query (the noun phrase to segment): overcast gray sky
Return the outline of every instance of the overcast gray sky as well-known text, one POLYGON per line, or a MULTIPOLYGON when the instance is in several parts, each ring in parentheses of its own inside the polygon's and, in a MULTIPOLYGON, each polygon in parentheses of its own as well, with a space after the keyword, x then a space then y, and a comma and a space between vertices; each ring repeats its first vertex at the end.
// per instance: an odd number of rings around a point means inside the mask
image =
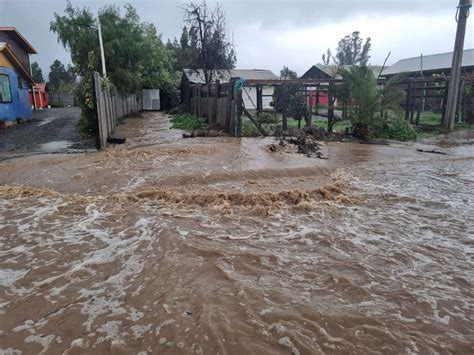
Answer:
MULTIPOLYGON (((277 74, 284 64, 301 75, 312 65, 321 61, 321 56, 329 46, 335 52, 338 40, 355 30, 360 31, 362 36, 372 38, 372 64, 382 64, 388 52, 392 52, 389 65, 403 58, 452 51, 456 29, 455 14, 458 0, 258 0, 222 0, 226 12, 229 31, 232 33, 237 52, 237 67, 245 69, 253 68, 270 69, 277 74)), ((50 65, 55 58, 69 64, 70 56, 57 42, 55 35, 48 30, 54 12, 62 13, 66 5, 66 0, 0 0, 0 26, 15 26, 39 52, 31 58, 40 63, 44 73, 48 73, 50 65)), ((130 3, 137 9, 142 21, 153 22, 164 39, 179 37, 183 23, 180 5, 183 1, 159 0, 134 0, 124 1, 102 0, 71 0, 74 6, 89 6, 94 12, 104 5, 113 3, 119 5, 130 3)), ((473 15, 468 20, 465 48, 474 48, 473 15)), ((211 6, 216 2, 208 0, 211 6)))

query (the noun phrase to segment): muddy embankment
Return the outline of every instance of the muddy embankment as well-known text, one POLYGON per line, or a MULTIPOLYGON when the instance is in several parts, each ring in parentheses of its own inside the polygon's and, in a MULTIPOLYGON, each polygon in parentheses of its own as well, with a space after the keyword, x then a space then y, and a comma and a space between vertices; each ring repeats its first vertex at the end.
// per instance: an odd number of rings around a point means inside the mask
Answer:
POLYGON ((120 126, 128 144, 92 154, 29 157, 1 162, 0 206, 0 349, 7 353, 171 353, 271 354, 356 353, 469 353, 473 347, 472 292, 473 203, 474 165, 472 146, 435 147, 446 152, 446 156, 417 152, 416 148, 430 149, 434 147, 413 145, 377 146, 340 143, 323 144, 321 149, 327 161, 286 152, 269 153, 270 140, 257 138, 237 140, 223 137, 179 140, 180 132, 168 129, 166 117, 156 113, 120 126), (153 136, 160 137, 167 144, 153 144, 153 136))

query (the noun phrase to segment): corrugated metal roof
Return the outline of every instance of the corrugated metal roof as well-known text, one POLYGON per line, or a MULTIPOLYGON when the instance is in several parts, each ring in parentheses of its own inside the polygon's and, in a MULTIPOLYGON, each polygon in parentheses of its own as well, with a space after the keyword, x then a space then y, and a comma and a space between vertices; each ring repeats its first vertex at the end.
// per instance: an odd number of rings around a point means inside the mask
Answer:
MULTIPOLYGON (((317 64, 316 67, 324 72, 328 75, 336 79, 340 79, 343 78, 339 75, 338 71, 341 67, 347 70, 348 70, 353 66, 351 65, 329 65, 317 64)), ((382 71, 382 66, 374 65, 369 65, 368 67, 373 73, 376 78, 379 76, 381 69, 382 71)))
MULTIPOLYGON (((400 60, 390 67, 384 70, 383 75, 392 75, 401 73, 420 72, 422 63, 423 71, 445 70, 451 68, 452 63, 453 51, 448 53, 444 53, 424 56, 421 63, 421 56, 410 58, 400 60)), ((474 49, 466 49, 463 53, 462 67, 474 66, 474 49)))
MULTIPOLYGON (((274 73, 269 70, 259 69, 233 69, 229 70, 218 70, 213 73, 214 80, 219 79, 222 83, 229 82, 231 77, 238 77, 242 78, 246 80, 273 80, 278 78, 274 73)), ((195 69, 184 69, 183 71, 186 76, 190 82, 195 83, 205 83, 205 77, 202 69, 193 70, 195 69)))

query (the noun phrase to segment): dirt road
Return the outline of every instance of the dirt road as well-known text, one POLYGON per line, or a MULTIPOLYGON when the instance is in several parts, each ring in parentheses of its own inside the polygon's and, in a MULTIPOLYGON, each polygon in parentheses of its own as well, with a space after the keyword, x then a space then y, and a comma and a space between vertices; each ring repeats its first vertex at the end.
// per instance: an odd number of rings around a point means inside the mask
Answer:
POLYGON ((0 349, 7 353, 145 353, 296 354, 333 353, 469 353, 473 347, 473 222, 474 146, 435 147, 406 144, 383 146, 342 143, 322 144, 327 161, 290 153, 269 153, 270 139, 199 138, 182 140, 178 130, 170 130, 168 118, 164 114, 150 113, 120 125, 118 134, 127 136, 127 143, 102 152, 68 155, 38 155, 0 162, 0 349), (419 148, 444 150, 446 156, 415 151, 419 148))

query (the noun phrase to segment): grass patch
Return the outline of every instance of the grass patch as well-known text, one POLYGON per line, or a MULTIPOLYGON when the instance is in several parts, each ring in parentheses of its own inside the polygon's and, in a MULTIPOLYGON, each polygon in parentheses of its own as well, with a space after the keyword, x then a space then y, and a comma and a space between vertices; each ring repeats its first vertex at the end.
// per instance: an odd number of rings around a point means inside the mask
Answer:
POLYGON ((420 114, 420 124, 423 125, 440 125, 441 123, 441 114, 434 113, 430 112, 424 112, 420 114))
MULTIPOLYGON (((341 121, 337 121, 333 126, 333 131, 336 132, 345 132, 346 128, 350 129, 352 124, 349 120, 345 120, 341 121)), ((318 118, 314 118, 314 116, 311 122, 311 125, 318 128, 322 128, 327 130, 328 126, 327 121, 326 119, 318 118)), ((288 118, 288 127, 291 128, 297 128, 298 126, 298 121, 292 118, 288 118)), ((305 127, 307 121, 303 120, 301 122, 301 128, 305 127)))
POLYGON ((172 125, 171 128, 186 130, 194 130, 207 129, 209 125, 205 123, 202 118, 189 113, 181 113, 174 116, 171 120, 172 125))
POLYGON ((244 119, 242 122, 242 136, 247 137, 251 137, 260 136, 261 134, 257 127, 248 119, 244 119))

